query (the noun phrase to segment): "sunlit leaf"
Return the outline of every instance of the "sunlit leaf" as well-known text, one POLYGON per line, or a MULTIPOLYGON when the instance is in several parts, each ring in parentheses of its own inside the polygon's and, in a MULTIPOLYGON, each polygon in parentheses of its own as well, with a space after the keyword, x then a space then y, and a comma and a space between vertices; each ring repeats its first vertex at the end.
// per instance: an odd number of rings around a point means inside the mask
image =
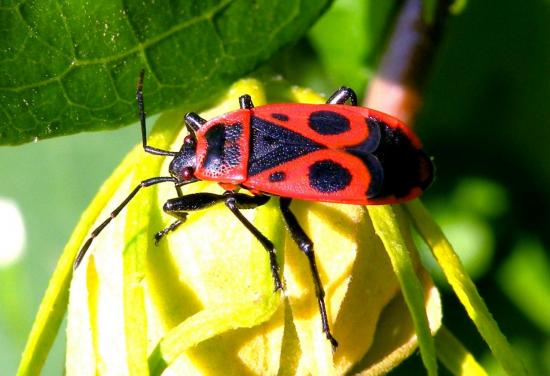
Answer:
POLYGON ((174 1, 169 3, 152 1, 98 2, 74 1, 58 3, 50 0, 37 0, 3 5, 0 10, 1 31, 0 50, 0 144, 17 144, 76 132, 116 128, 136 121, 136 110, 134 98, 136 80, 141 69, 146 69, 147 107, 150 114, 174 107, 202 102, 257 66, 283 46, 299 38, 328 5, 329 0, 266 0, 256 1, 244 0, 174 1))

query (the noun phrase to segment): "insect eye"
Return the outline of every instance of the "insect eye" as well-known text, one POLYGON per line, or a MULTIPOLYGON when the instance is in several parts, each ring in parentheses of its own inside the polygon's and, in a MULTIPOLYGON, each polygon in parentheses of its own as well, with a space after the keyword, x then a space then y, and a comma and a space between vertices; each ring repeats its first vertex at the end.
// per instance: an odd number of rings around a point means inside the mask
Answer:
POLYGON ((184 139, 184 146, 194 148, 196 144, 196 142, 193 136, 189 135, 187 135, 184 139))
POLYGON ((187 181, 192 179, 194 177, 194 173, 193 168, 189 167, 185 167, 182 172, 182 176, 183 180, 187 181))

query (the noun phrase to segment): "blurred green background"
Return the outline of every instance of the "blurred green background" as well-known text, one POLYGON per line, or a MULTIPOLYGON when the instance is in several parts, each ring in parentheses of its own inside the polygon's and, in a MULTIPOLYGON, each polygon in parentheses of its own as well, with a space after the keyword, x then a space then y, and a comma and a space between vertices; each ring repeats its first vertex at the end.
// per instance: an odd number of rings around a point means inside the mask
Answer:
MULTIPOLYGON (((437 181, 425 195, 424 200, 457 249, 501 328, 534 375, 550 375, 550 201, 548 197, 550 189, 550 4, 547 0, 503 0, 497 3, 470 1, 462 12, 450 19, 426 85, 424 105, 414 127, 437 164, 437 181)), ((0 364, 4 365, 2 374, 14 374, 37 308, 57 259, 80 215, 103 181, 133 145, 139 142, 138 127, 132 126, 116 131, 82 134, 0 149, 0 238, 0 364)), ((339 0, 297 45, 278 54, 267 66, 285 75, 290 82, 311 87, 328 94, 341 85, 351 86, 362 92, 375 67, 400 1, 339 0)), ((484 343, 434 266, 432 270, 443 291, 445 324, 483 363, 492 375, 499 373, 484 343)), ((64 336, 62 332, 43 374, 62 374, 64 359, 64 336)), ((418 355, 414 355, 396 370, 394 374, 425 374, 418 355)), ((428 255, 424 255, 425 264, 434 265, 428 255)))

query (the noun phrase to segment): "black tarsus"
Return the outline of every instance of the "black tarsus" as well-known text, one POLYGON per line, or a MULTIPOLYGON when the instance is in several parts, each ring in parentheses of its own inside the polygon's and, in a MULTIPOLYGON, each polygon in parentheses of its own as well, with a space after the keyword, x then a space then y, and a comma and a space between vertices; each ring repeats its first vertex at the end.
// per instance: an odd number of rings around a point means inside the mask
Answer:
POLYGON ((343 86, 333 93, 326 103, 329 104, 345 104, 345 102, 349 100, 352 106, 357 106, 357 96, 354 90, 347 87, 343 86))
POLYGON ((146 128, 146 116, 144 108, 143 93, 143 88, 144 72, 143 68, 140 72, 140 74, 137 86, 136 96, 139 112, 140 121, 142 137, 142 142, 144 151, 151 154, 165 156, 175 156, 179 153, 160 149, 153 147, 147 145, 146 128))
POLYGON ((186 214, 182 219, 178 219, 170 224, 169 226, 160 231, 156 233, 154 237, 155 241, 155 246, 156 244, 157 246, 160 241, 168 232, 172 232, 176 230, 181 224, 185 222, 187 215, 187 213, 183 213, 186 214))
POLYGON ((292 238, 303 253, 307 256, 316 291, 316 295, 321 316, 322 325, 322 329, 334 350, 338 345, 338 343, 331 333, 328 320, 324 298, 325 294, 316 264, 313 243, 309 237, 305 233, 303 229, 290 209, 290 204, 292 200, 289 198, 280 198, 280 207, 282 214, 292 238))
POLYGON ((177 179, 173 177, 157 177, 144 180, 136 186, 128 196, 112 211, 111 215, 98 226, 93 230, 91 234, 78 253, 74 261, 73 269, 77 268, 81 262, 90 246, 94 238, 98 236, 101 231, 106 227, 109 222, 117 216, 120 212, 134 197, 139 191, 142 188, 161 183, 166 182, 172 182, 176 184, 178 183, 177 179))
POLYGON ((239 97, 239 104, 241 109, 250 109, 254 108, 254 106, 250 95, 246 94, 239 97))

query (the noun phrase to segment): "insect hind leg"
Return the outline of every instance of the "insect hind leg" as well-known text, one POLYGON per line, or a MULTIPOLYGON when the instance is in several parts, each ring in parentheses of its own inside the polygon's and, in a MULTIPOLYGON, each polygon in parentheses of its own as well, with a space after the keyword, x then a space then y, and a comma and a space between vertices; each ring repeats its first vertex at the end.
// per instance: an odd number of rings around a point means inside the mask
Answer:
POLYGON ((311 240, 305 233, 303 229, 290 209, 291 198, 280 198, 280 208, 284 219, 290 232, 291 236, 302 252, 307 256, 315 287, 318 304, 321 317, 322 329, 334 350, 338 345, 338 343, 331 333, 328 320, 324 298, 325 294, 319 274, 315 259, 313 244, 311 240))
POLYGON ((357 96, 354 90, 350 88, 342 86, 342 87, 333 93, 326 103, 329 104, 345 104, 349 100, 352 106, 357 106, 357 96))
POLYGON ((254 108, 254 105, 250 96, 251 95, 246 94, 239 97, 239 104, 241 109, 250 109, 254 108))

